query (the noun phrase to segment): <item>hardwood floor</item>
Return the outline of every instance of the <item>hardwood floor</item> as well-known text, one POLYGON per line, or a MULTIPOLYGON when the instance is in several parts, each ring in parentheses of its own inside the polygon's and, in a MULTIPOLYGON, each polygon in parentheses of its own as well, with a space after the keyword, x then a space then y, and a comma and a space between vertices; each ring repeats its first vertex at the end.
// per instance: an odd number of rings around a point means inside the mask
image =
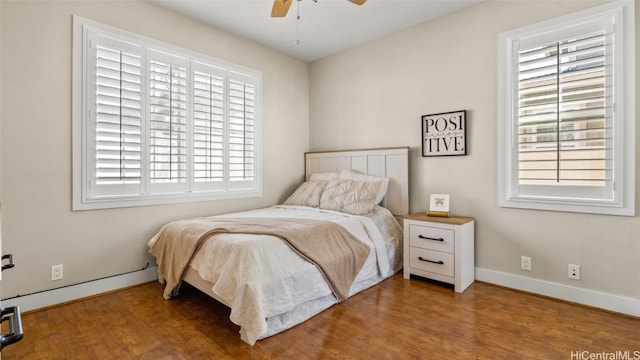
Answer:
POLYGON ((340 303, 302 324, 250 346, 241 341, 238 332, 239 328, 230 322, 228 309, 195 289, 186 286, 180 296, 169 301, 163 301, 161 284, 153 282, 116 292, 39 311, 23 314, 24 340, 1 351, 3 360, 20 359, 312 359, 574 359, 607 358, 602 353, 616 353, 616 359, 640 359, 640 319, 570 304, 478 282, 461 294, 455 293, 449 288, 421 280, 404 280, 399 273, 381 284, 340 303))

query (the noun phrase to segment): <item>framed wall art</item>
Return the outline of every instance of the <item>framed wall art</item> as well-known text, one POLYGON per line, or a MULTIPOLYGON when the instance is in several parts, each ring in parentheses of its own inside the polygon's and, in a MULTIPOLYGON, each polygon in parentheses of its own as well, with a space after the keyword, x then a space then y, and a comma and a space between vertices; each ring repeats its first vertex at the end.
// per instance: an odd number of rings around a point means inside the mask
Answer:
POLYGON ((460 155, 466 155, 466 110, 428 115, 422 115, 422 157, 435 156, 460 155))

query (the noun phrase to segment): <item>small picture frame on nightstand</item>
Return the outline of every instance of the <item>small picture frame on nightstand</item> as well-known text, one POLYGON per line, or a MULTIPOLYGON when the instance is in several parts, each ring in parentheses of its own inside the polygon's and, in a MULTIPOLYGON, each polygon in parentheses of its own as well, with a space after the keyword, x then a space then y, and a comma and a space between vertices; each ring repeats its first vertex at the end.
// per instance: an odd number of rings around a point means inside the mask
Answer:
POLYGON ((432 216, 449 217, 449 194, 431 194, 430 198, 430 202, 429 211, 427 211, 427 215, 432 216))

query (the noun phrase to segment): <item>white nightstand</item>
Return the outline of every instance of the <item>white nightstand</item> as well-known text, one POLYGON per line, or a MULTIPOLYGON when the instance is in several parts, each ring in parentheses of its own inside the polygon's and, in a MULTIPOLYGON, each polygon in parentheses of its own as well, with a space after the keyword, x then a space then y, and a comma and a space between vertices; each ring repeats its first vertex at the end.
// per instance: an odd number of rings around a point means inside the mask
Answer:
POLYGON ((461 293, 475 280, 474 245, 474 231, 475 219, 471 217, 453 216, 447 218, 426 216, 426 213, 407 214, 404 218, 404 264, 403 274, 405 279, 409 279, 411 274, 455 285, 454 291, 461 293))

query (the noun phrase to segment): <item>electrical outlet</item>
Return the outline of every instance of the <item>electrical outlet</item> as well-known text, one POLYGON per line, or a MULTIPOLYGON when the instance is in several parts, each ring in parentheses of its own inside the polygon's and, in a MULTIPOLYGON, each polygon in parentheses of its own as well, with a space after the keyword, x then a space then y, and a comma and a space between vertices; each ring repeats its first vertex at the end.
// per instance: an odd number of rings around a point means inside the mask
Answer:
POLYGON ((580 269, 580 265, 569 264, 568 267, 568 277, 569 279, 580 280, 581 274, 580 269))
POLYGON ((51 266, 51 280, 54 281, 63 279, 63 265, 61 264, 59 265, 57 265, 51 266))
POLYGON ((521 268, 522 270, 531 271, 531 258, 526 256, 521 256, 521 268))

